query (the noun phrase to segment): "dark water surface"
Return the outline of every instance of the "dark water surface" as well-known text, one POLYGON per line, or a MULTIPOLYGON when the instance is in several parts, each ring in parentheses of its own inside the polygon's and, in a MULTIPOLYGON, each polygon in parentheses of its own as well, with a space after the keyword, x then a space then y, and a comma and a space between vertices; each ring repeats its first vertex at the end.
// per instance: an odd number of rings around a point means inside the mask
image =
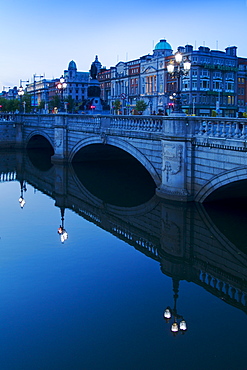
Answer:
MULTIPOLYGON (((108 194, 102 201, 95 187, 95 172, 91 188, 90 183, 91 170, 87 172, 86 165, 82 170, 52 166, 35 167, 35 162, 21 155, 7 153, 1 155, 0 259, 0 369, 46 370, 81 369, 85 370, 160 369, 247 369, 246 335, 247 329, 246 310, 247 264, 246 238, 241 238, 246 228, 245 209, 235 213, 235 223, 239 226, 231 232, 232 212, 225 209, 222 215, 199 206, 183 206, 175 204, 167 204, 153 195, 152 185, 142 174, 136 173, 141 184, 149 183, 150 199, 145 191, 142 203, 140 191, 134 191, 132 206, 130 200, 130 183, 123 184, 123 176, 119 176, 122 198, 126 188, 128 202, 125 207, 122 199, 118 203, 113 188, 117 187, 116 178, 109 182, 109 190, 113 198, 108 194), (176 312, 186 320, 188 328, 184 335, 180 332, 174 337, 170 330, 173 319, 168 323, 163 318, 165 307, 174 305, 174 293, 179 282, 176 312), (68 239, 62 244, 57 230, 61 222, 68 233, 68 239), (21 192, 26 202, 22 209, 19 203, 22 183, 27 190, 21 192), (64 221, 60 218, 64 211, 64 221), (216 219, 222 220, 217 225, 216 219)), ((100 169, 97 168, 98 182, 100 187, 100 169)))

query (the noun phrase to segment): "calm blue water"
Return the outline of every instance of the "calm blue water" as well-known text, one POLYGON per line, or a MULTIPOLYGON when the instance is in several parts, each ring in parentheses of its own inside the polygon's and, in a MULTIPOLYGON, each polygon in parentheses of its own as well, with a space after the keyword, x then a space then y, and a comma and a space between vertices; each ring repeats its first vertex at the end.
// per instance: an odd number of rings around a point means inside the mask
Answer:
POLYGON ((65 227, 70 237, 62 244, 56 230, 60 224, 60 209, 54 205, 54 200, 28 184, 24 194, 26 203, 22 210, 19 205, 20 185, 18 181, 0 183, 1 204, 0 213, 0 369, 48 370, 77 369, 89 370, 164 369, 247 369, 246 334, 247 325, 246 314, 192 282, 180 281, 177 307, 188 323, 188 329, 185 334, 174 337, 170 331, 170 325, 164 321, 163 314, 165 307, 173 305, 173 291, 172 278, 161 272, 160 263, 142 253, 124 241, 83 218, 69 209, 65 209, 65 227))

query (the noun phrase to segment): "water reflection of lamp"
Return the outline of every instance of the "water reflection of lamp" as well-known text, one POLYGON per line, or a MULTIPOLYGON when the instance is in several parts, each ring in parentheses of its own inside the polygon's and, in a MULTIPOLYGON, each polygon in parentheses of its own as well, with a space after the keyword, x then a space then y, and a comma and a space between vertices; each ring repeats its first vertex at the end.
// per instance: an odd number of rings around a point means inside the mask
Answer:
POLYGON ((63 243, 68 239, 68 234, 64 227, 64 216, 65 210, 64 208, 60 208, 61 214, 61 224, 58 229, 58 233, 60 236, 62 244, 63 243))
POLYGON ((177 307, 176 307, 178 295, 179 287, 179 280, 173 280, 174 301, 174 307, 173 309, 168 306, 165 310, 164 313, 164 318, 168 323, 172 317, 174 318, 174 322, 172 323, 171 330, 175 337, 180 331, 183 335, 185 333, 187 329, 187 325, 183 317, 177 313, 177 307))
POLYGON ((25 182, 22 179, 20 182, 21 189, 21 193, 19 199, 19 203, 21 208, 23 209, 24 206, 26 202, 25 202, 23 194, 24 190, 26 192, 27 190, 25 182))

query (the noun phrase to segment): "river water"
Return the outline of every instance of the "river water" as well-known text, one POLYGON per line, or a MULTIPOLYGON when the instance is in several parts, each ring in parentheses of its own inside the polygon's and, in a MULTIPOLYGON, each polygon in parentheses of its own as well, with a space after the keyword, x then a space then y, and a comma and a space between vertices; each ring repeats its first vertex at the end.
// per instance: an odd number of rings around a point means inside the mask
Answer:
POLYGON ((73 168, 40 164, 38 158, 29 157, 20 153, 1 153, 0 260, 0 369, 46 370, 81 369, 86 370, 217 369, 247 369, 246 336, 247 323, 246 316, 247 271, 246 224, 245 209, 234 211, 214 207, 210 210, 198 205, 183 205, 168 203, 156 197, 150 180, 137 168, 123 177, 123 170, 113 174, 91 164, 78 165, 73 168), (170 329, 173 322, 185 319, 188 330, 173 334, 170 329), (173 315, 168 323, 164 318, 164 310, 169 306, 173 315), (58 231, 60 225, 66 232, 64 241, 58 231), (21 204, 20 196, 26 201, 21 204))

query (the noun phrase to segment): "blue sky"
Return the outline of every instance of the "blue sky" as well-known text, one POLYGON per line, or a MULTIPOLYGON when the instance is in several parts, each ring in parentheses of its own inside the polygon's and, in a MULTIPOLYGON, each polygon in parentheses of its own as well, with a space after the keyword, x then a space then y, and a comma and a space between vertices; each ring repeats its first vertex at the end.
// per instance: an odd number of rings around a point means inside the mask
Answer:
POLYGON ((5 86, 18 86, 20 80, 31 80, 34 73, 38 75, 45 74, 46 78, 60 77, 72 59, 76 62, 79 71, 88 71, 92 62, 97 54, 102 65, 108 68, 121 60, 131 60, 152 52, 154 46, 160 39, 165 38, 171 45, 174 51, 181 45, 190 44, 197 48, 202 45, 215 49, 223 50, 228 46, 238 46, 238 56, 247 57, 247 0, 223 1, 224 0, 202 2, 193 0, 183 1, 179 0, 175 1, 158 0, 146 1, 136 0, 114 1, 110 0, 106 2, 97 0, 93 1, 73 0, 68 1, 48 0, 37 1, 29 0, 2 0, 0 10, 1 37, 0 42, 0 90, 5 86))

